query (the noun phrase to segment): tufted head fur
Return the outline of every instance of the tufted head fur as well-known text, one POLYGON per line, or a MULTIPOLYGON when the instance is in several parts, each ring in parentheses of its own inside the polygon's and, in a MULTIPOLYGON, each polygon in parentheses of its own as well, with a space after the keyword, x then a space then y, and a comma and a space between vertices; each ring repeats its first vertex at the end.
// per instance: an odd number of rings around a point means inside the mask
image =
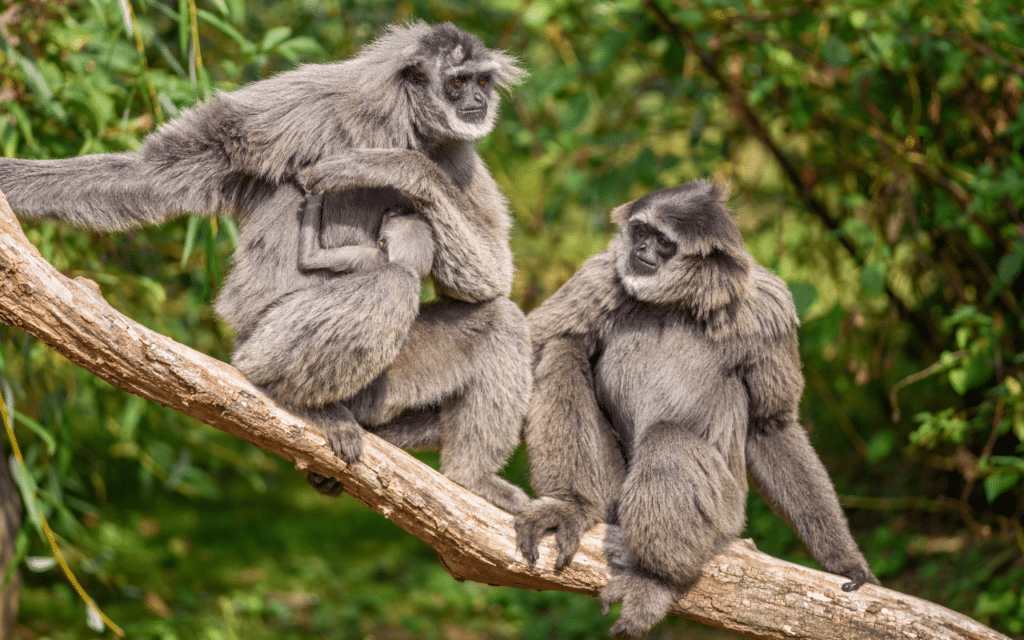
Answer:
POLYGON ((508 89, 519 82, 525 73, 508 53, 487 48, 478 38, 448 23, 433 25, 418 21, 404 25, 390 27, 387 32, 365 48, 359 57, 370 66, 378 66, 384 73, 380 79, 401 88, 410 102, 418 104, 423 114, 418 123, 430 131, 422 131, 430 138, 478 139, 489 133, 493 127, 498 115, 498 88, 508 89), (477 99, 468 111, 465 102, 477 99))
POLYGON ((688 309, 698 317, 704 318, 740 299, 747 287, 752 261, 744 246, 742 237, 725 204, 729 194, 729 185, 705 180, 694 180, 679 186, 654 192, 617 208, 611 214, 612 221, 620 227, 620 232, 612 242, 611 249, 615 256, 616 271, 627 293, 639 300, 657 304, 678 305, 688 309), (639 272, 630 261, 635 245, 632 229, 643 225, 655 229, 669 240, 668 245, 674 249, 661 266, 651 274, 639 272))

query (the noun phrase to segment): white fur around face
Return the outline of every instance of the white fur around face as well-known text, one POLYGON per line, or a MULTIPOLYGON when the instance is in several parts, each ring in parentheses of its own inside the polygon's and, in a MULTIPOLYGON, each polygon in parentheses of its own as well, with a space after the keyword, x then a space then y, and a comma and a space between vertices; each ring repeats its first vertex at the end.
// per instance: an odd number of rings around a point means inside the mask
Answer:
POLYGON ((492 131, 496 122, 498 114, 498 96, 492 91, 488 99, 487 113, 482 121, 474 124, 466 122, 459 117, 457 112, 453 105, 443 98, 438 100, 445 116, 450 130, 453 137, 463 140, 476 140, 484 137, 492 131))

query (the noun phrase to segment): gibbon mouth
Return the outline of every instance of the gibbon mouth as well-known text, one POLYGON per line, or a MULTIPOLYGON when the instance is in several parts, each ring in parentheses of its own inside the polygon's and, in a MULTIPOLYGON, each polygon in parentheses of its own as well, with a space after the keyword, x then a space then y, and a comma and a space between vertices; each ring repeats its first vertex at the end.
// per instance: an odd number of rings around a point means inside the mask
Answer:
POLYGON ((642 258, 634 254, 630 256, 630 267, 633 272, 638 275, 651 275, 657 271, 657 265, 642 258))
POLYGON ((482 107, 473 107, 475 108, 459 109, 458 114, 460 118, 468 122, 475 123, 483 120, 487 112, 486 108, 482 107))

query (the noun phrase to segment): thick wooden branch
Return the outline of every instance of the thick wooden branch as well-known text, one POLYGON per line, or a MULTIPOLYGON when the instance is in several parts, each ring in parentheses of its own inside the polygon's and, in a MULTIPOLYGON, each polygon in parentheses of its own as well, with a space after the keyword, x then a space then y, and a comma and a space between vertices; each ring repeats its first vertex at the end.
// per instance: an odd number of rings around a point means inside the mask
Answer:
MULTIPOLYGON (((587 533, 571 566, 560 572, 553 571, 554 551, 550 539, 542 546, 538 565, 529 568, 516 548, 511 516, 375 436, 367 435, 360 463, 348 466, 332 455, 321 433, 273 403, 232 367, 149 330, 109 307, 94 282, 80 278, 71 280, 58 273, 25 238, 4 197, 0 193, 0 322, 21 328, 75 362, 123 390, 160 403, 252 443, 295 464, 298 470, 311 470, 339 478, 349 494, 435 548, 448 571, 458 579, 537 590, 561 590, 596 595, 610 577, 602 552, 603 525, 587 533)), ((871 639, 1005 639, 1002 635, 962 615, 914 597, 871 585, 849 594, 840 589, 846 579, 769 557, 741 540, 710 562, 697 586, 674 606, 672 614, 758 638, 871 639)))

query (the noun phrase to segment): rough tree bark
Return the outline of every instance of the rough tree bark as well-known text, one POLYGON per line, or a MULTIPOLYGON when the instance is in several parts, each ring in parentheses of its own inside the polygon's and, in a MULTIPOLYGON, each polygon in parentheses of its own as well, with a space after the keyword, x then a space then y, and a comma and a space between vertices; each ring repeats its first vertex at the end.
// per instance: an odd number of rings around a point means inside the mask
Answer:
MULTIPOLYGON (((602 552, 603 525, 587 533, 572 564, 560 573, 553 570, 554 551, 550 538, 543 544, 537 566, 530 568, 516 549, 511 516, 375 436, 367 435, 359 464, 347 466, 332 454, 320 433, 267 398, 232 367, 159 335, 115 311, 105 302, 96 283, 82 278, 68 279, 56 271, 25 238, 4 197, 0 193, 0 322, 21 328, 76 363, 123 390, 160 403, 245 440, 292 463, 300 470, 311 470, 341 479, 345 492, 435 548, 444 566, 456 579, 528 589, 572 591, 596 596, 610 577, 602 552)), ((920 599, 868 584, 849 594, 840 589, 846 579, 790 563, 759 553, 750 543, 738 540, 710 562, 697 586, 674 606, 672 614, 757 638, 774 639, 1008 639, 970 618, 920 599)))

